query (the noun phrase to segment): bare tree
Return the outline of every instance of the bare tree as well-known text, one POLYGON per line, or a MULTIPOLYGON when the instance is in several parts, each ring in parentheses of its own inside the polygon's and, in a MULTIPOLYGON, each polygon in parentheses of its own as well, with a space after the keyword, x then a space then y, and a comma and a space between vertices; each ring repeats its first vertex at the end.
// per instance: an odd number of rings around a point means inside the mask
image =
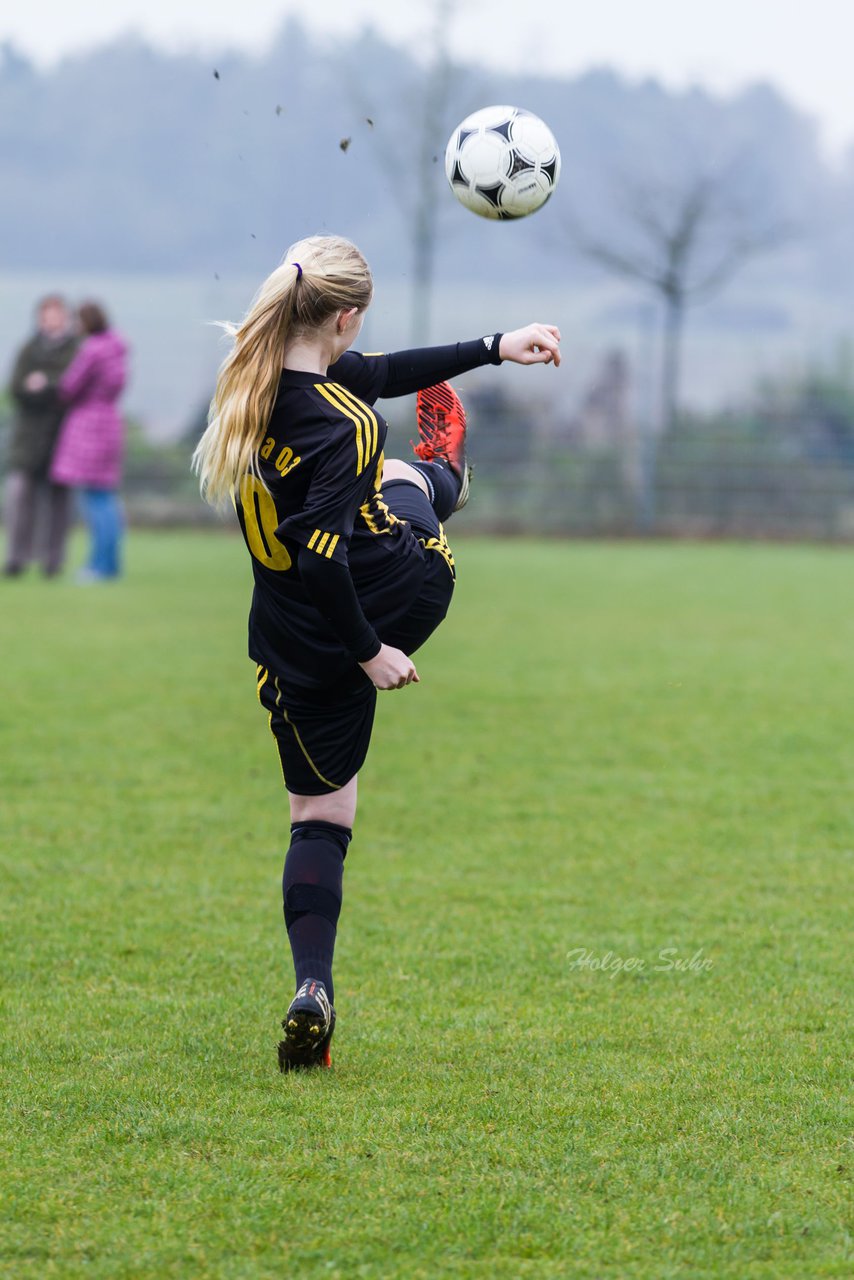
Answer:
POLYGON ((751 202, 739 196, 739 173, 743 160, 722 168, 686 177, 681 183, 624 185, 623 212, 624 235, 608 239, 591 236, 573 225, 575 237, 585 255, 617 274, 640 283, 657 295, 663 305, 663 341, 659 430, 666 433, 675 423, 679 408, 682 341, 688 308, 708 299, 728 283, 751 257, 778 246, 790 233, 789 228, 768 216, 756 212, 751 202))
POLYGON ((457 76, 450 54, 449 39, 452 20, 460 8, 457 0, 429 0, 430 34, 425 43, 432 51, 421 82, 401 108, 400 118, 392 121, 378 117, 359 84, 351 83, 352 92, 362 111, 370 118, 378 146, 379 159, 391 179, 391 190, 400 210, 410 241, 412 270, 411 333, 413 345, 425 345, 430 339, 433 287, 444 175, 443 148, 454 122, 450 117, 451 100, 457 76))
POLYGON ((433 12, 433 59, 425 77, 423 105, 420 124, 412 217, 413 282, 411 328, 412 340, 415 346, 425 345, 430 339, 433 285, 438 234, 441 184, 444 180, 442 145, 451 126, 447 119, 449 102, 453 83, 453 70, 448 45, 448 35, 454 0, 436 0, 433 12))

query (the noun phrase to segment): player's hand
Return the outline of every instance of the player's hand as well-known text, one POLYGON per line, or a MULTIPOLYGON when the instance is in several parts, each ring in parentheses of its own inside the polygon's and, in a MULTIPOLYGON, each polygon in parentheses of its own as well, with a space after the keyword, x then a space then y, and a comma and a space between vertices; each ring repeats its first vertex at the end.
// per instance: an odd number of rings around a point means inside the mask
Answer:
POLYGON ((499 346, 499 355, 501 359, 525 365, 538 363, 559 365, 561 360, 560 347, 560 331, 556 326, 543 324, 532 324, 523 328, 503 334, 499 346))
POLYGON ((410 658, 398 649, 383 644, 377 655, 368 661, 360 664, 377 689, 382 690, 399 689, 413 682, 419 682, 419 676, 410 658))

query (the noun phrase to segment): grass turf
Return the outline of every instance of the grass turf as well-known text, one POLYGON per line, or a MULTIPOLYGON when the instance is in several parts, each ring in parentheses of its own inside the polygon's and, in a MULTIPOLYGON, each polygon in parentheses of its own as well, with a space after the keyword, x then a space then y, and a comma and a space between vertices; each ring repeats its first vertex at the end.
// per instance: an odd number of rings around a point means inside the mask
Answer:
POLYGON ((853 1152, 845 1142, 846 1008, 854 766, 851 553, 818 548, 463 542, 458 597, 448 621, 419 660, 421 686, 382 697, 347 874, 336 969, 339 1018, 332 1072, 284 1079, 275 1068, 278 1025, 291 991, 278 887, 288 821, 274 753, 243 648, 249 577, 241 544, 227 536, 135 535, 127 580, 104 590, 31 580, 0 583, 2 806, 2 1077, 6 1115, 0 1138, 0 1272, 9 1276, 728 1277, 849 1276, 852 1266, 845 1220, 853 1152))

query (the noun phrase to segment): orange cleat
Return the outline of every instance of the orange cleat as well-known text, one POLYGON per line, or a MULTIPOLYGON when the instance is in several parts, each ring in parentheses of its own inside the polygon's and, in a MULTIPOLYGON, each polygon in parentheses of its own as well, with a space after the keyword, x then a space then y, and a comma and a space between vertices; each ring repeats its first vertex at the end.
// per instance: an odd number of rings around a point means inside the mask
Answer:
POLYGON ((416 409, 419 440, 413 447, 418 458, 426 462, 442 462, 447 464, 460 480, 461 487, 454 511, 460 510, 468 500, 471 474, 466 451, 466 415, 461 400, 449 383, 444 382, 418 392, 416 409))

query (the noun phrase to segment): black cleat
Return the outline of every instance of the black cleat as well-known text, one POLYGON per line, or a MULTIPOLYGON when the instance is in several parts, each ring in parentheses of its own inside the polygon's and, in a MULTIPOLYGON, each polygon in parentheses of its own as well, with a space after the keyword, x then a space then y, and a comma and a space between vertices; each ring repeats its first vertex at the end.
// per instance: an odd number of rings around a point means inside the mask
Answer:
POLYGON ((280 1071, 285 1072, 302 1069, 331 1066, 330 1044, 335 1025, 335 1011, 330 1003, 323 983, 318 980, 307 979, 299 988, 281 1024, 286 1036, 278 1045, 278 1059, 280 1071))

